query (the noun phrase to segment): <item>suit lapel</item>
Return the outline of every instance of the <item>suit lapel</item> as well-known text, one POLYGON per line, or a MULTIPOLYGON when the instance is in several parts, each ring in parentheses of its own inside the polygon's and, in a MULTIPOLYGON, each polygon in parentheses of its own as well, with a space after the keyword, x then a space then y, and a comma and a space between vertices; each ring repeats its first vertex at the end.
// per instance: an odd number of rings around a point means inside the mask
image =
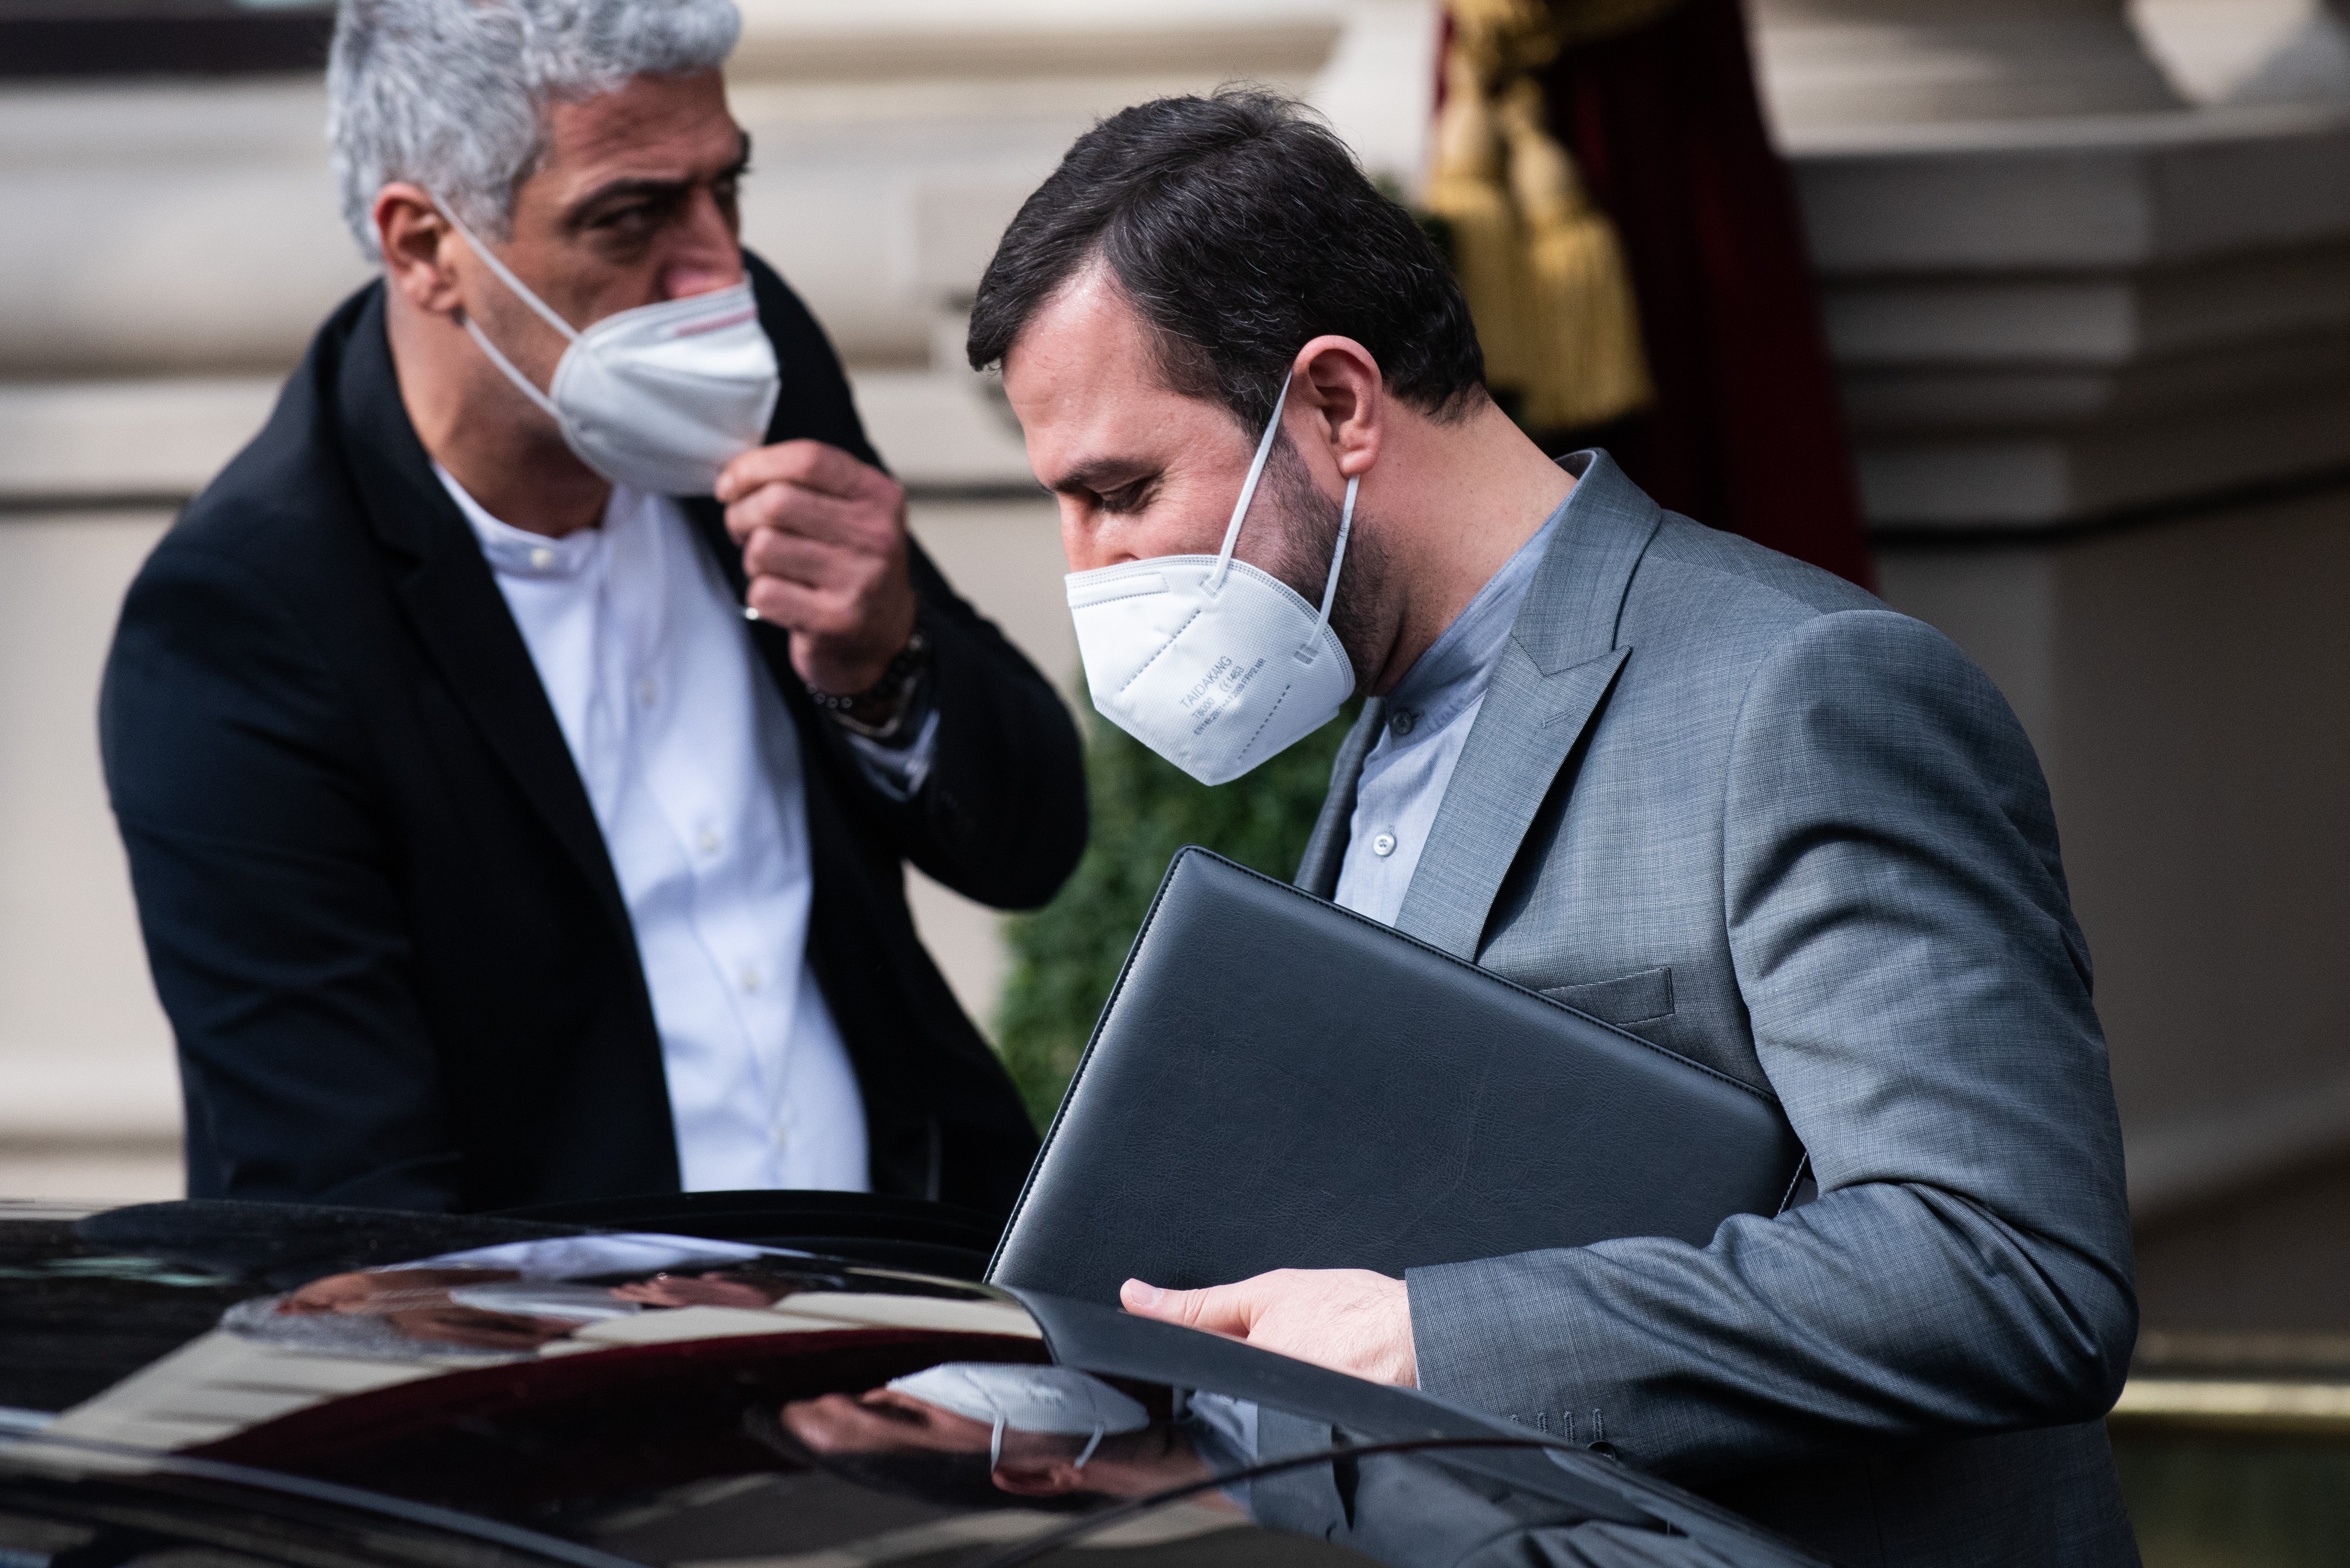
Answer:
POLYGON ((1514 639, 1503 655, 1456 766, 1396 922, 1398 929, 1461 958, 1474 960, 1492 905, 1558 771, 1581 737, 1629 651, 1617 649, 1546 679, 1514 639))
POLYGON ((1475 960, 1492 906, 1559 772, 1595 718, 1632 649, 1615 641, 1622 598, 1663 514, 1600 452, 1562 460, 1583 467, 1580 478, 1518 617, 1452 774, 1396 922, 1398 929, 1464 959, 1475 960))
POLYGON ((627 909, 592 806, 524 639, 465 520, 436 477, 401 404, 389 353, 380 294, 359 320, 338 378, 338 421, 359 506, 378 538, 406 563, 394 573, 395 593, 448 689, 591 887, 607 917, 625 940, 633 942, 627 909))

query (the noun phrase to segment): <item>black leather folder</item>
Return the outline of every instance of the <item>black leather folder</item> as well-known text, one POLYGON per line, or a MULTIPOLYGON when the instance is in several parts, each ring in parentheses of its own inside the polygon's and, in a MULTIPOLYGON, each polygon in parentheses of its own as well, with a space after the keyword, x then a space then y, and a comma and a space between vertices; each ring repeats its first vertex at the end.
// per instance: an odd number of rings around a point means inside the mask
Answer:
POLYGON ((1175 857, 1128 958, 989 1269, 992 1282, 1112 1304, 1129 1275, 1175 1288, 1224 1282, 1278 1267, 1361 1267, 1400 1276, 1408 1268, 1634 1236, 1669 1236, 1701 1245, 1731 1214, 1779 1212, 1802 1172, 1803 1149, 1773 1097, 1282 882, 1193 846, 1175 857))

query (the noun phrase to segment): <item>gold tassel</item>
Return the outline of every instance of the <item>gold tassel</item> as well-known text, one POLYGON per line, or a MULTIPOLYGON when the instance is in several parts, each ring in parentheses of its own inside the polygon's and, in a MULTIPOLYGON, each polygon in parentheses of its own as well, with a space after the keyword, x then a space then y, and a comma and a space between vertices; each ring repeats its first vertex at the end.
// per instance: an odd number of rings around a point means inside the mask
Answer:
POLYGON ((1600 425, 1647 406, 1652 398, 1629 272, 1615 226, 1592 202, 1568 152, 1545 130, 1540 88, 1532 79, 1513 82, 1503 102, 1501 119, 1510 151, 1511 187, 1527 232, 1528 291, 1523 324, 1532 371, 1523 381, 1522 419, 1533 430, 1561 431, 1600 425))
POLYGON ((1513 389, 1523 384, 1531 369, 1525 325, 1526 266, 1521 225, 1511 198, 1503 164, 1506 150, 1492 111, 1482 64, 1471 49, 1457 45, 1446 59, 1447 100, 1436 128, 1436 160, 1425 194, 1425 205, 1446 223, 1451 244, 1453 265, 1477 326, 1490 386, 1513 389))
POLYGON ((1646 406, 1652 397, 1627 270, 1613 224, 1591 202, 1567 152, 1544 129, 1540 88, 1526 73, 1555 55, 1558 43, 1552 18, 1535 0, 1447 0, 1455 28, 1446 64, 1447 101, 1438 123, 1426 204, 1451 228, 1455 265, 1484 348, 1489 386, 1517 398, 1520 421, 1534 431, 1557 431, 1601 424, 1646 406))

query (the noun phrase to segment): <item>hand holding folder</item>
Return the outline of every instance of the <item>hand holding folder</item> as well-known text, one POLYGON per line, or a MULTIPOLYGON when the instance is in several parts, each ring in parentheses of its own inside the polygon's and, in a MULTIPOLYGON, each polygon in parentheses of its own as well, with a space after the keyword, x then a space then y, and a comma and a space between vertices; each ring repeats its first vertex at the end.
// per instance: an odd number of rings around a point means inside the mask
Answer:
POLYGON ((1779 1212, 1792 1195, 1804 1157, 1772 1096, 1298 889, 1193 846, 1175 857, 1089 1043, 989 1271, 991 1281, 1113 1304, 1128 1276, 1179 1289, 1222 1283, 1276 1268, 1366 1268, 1398 1276, 1413 1267, 1639 1235, 1675 1237, 1701 1246, 1731 1214, 1779 1212))

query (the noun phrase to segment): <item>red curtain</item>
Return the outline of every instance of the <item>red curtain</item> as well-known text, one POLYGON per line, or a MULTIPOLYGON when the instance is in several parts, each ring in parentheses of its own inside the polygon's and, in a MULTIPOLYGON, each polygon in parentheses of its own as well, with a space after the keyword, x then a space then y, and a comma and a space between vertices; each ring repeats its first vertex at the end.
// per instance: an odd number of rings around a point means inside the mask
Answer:
POLYGON ((1554 133, 1575 154, 1596 201, 1617 223, 1631 271, 1657 400, 1650 410, 1596 436, 1662 505, 1869 586, 1874 576, 1852 463, 1791 179, 1764 130, 1738 0, 1687 0, 1660 21, 1627 35, 1567 49, 1543 75, 1554 133))

